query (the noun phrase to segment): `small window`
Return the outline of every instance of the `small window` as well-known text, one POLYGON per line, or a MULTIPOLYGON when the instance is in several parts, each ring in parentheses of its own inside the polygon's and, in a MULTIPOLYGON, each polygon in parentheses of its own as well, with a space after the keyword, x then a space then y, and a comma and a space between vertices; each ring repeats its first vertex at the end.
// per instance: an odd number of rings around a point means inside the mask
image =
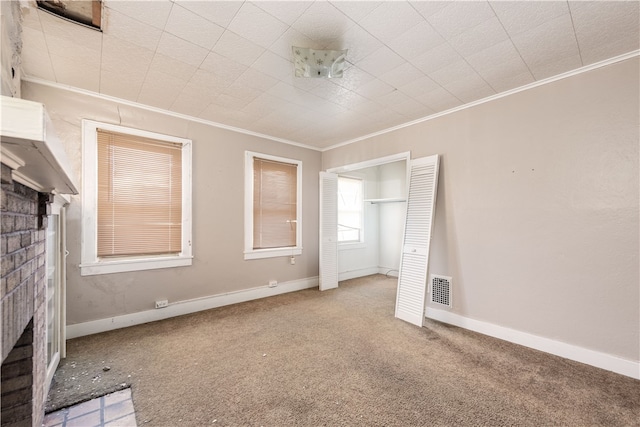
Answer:
POLYGON ((343 243, 358 243, 363 241, 363 180, 356 178, 340 176, 338 178, 338 242, 343 243))
POLYGON ((172 137, 95 122, 84 121, 84 129, 83 244, 81 271, 85 275, 191 265, 190 148, 190 141, 172 137))
POLYGON ((301 255, 301 171, 302 165, 300 161, 255 153, 246 152, 245 173, 245 259, 250 259, 283 256, 301 255))

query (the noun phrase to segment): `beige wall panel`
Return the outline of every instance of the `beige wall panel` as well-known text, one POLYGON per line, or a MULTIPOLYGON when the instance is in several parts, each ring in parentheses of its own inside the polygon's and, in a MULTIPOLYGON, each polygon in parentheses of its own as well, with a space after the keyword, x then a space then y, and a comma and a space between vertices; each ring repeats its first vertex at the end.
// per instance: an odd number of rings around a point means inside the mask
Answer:
POLYGON ((72 162, 76 176, 81 177, 81 120, 86 118, 186 138, 193 139, 193 266, 82 277, 79 272, 81 232, 81 196, 74 197, 68 211, 68 246, 67 319, 69 325, 153 309, 155 299, 165 299, 174 302, 215 295, 267 285, 269 280, 276 279, 279 283, 318 276, 318 177, 321 161, 320 152, 226 130, 163 114, 34 83, 23 83, 23 97, 44 103, 72 162), (295 265, 290 265, 287 257, 247 261, 243 260, 244 230, 244 150, 298 159, 303 162, 303 254, 297 257, 295 265))
POLYGON ((636 57, 382 135, 324 152, 322 168, 330 168, 411 150, 412 159, 439 153, 442 157, 429 273, 453 276, 453 312, 463 316, 635 361, 640 360, 639 197, 639 61, 636 57))

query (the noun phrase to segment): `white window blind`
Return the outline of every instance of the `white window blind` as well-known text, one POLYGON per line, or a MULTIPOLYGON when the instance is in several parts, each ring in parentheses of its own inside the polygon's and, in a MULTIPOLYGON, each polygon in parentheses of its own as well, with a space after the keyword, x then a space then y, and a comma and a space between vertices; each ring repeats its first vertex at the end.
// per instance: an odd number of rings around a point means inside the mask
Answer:
POLYGON ((97 129, 98 162, 97 257, 109 257, 172 254, 180 254, 182 247, 182 144, 97 129))
POLYGON ((253 249, 261 249, 291 247, 295 247, 297 240, 297 187, 298 165, 255 157, 253 163, 253 249))

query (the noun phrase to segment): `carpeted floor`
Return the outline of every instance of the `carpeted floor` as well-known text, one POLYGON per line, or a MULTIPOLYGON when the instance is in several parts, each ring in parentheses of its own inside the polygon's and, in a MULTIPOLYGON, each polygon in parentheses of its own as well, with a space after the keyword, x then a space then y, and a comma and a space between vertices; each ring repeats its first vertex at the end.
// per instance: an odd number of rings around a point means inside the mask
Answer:
POLYGON ((433 321, 421 329, 393 318, 396 280, 379 275, 342 282, 337 290, 322 292, 312 289, 81 338, 68 341, 67 359, 61 364, 50 393, 48 407, 54 409, 131 385, 138 426, 304 426, 371 425, 380 426, 507 425, 530 426, 640 426, 640 381, 433 321))

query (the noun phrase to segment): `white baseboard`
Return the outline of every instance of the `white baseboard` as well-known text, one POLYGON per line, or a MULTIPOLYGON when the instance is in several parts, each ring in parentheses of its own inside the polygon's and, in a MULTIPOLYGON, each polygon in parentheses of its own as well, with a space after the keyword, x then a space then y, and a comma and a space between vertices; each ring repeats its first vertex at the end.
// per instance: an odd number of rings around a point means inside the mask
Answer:
POLYGON ((425 314, 427 318, 450 324, 476 332, 545 352, 627 376, 636 379, 640 379, 640 361, 627 360, 613 355, 600 352, 550 339, 481 321, 472 319, 440 309, 428 307, 425 314))
POLYGON ((172 302, 166 308, 148 310, 114 317, 70 325, 66 326, 66 338, 70 339, 145 323, 219 307, 305 289, 318 287, 318 276, 280 283, 275 287, 264 286, 184 301, 172 302))
POLYGON ((378 273, 378 267, 370 267, 368 268, 360 269, 347 271, 343 272, 339 272, 338 276, 338 280, 341 281, 376 274, 378 273))

